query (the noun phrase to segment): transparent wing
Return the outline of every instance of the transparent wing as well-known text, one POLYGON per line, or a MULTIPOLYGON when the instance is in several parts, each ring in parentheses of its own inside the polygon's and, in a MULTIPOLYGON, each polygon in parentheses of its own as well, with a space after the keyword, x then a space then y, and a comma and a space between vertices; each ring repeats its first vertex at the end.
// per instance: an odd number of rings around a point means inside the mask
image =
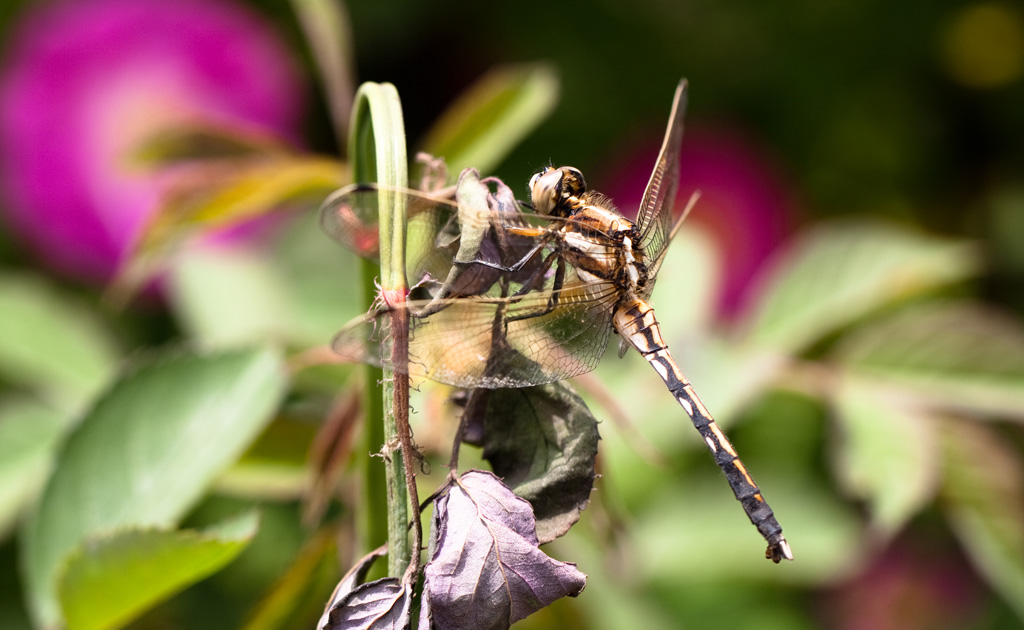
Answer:
POLYGON ((411 189, 391 189, 373 184, 356 184, 341 189, 329 196, 321 206, 319 214, 321 227, 329 236, 360 256, 375 260, 379 255, 379 208, 385 196, 402 197, 407 207, 407 215, 410 225, 409 232, 426 234, 432 240, 441 240, 445 246, 459 237, 455 231, 458 227, 458 207, 454 200, 434 196, 411 189))
POLYGON ((672 221, 672 210, 678 186, 679 172, 679 155, 684 129, 683 121, 687 102, 687 83, 684 78, 677 86, 666 132, 658 158, 645 192, 638 214, 637 223, 641 235, 640 244, 650 259, 657 260, 661 258, 668 244, 672 221))
POLYGON ((389 308, 407 308, 411 312, 409 362, 408 366, 394 365, 382 352, 381 336, 385 334, 389 310, 385 308, 357 319, 340 331, 333 341, 334 350, 345 359, 386 366, 443 383, 470 388, 524 387, 566 379, 595 369, 605 349, 611 329, 611 316, 618 294, 614 286, 607 284, 585 284, 570 276, 560 289, 547 288, 517 297, 472 297, 444 300, 438 309, 421 318, 414 314, 422 309, 437 305, 436 301, 426 300, 412 301, 389 308))
MULTIPOLYGON (((377 191, 377 186, 364 184, 354 184, 340 189, 328 196, 319 209, 319 223, 323 231, 351 251, 364 258, 375 259, 379 258, 379 229, 378 218, 379 208, 378 199, 375 193, 371 195, 369 191, 377 191)), ((442 200, 416 194, 408 194, 407 201, 410 211, 418 204, 420 208, 442 200)))

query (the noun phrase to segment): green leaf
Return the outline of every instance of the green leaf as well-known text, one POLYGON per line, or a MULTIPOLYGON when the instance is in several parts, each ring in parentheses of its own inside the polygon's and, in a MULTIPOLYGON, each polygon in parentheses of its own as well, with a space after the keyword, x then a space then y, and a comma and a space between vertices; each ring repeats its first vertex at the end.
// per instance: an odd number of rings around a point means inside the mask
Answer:
POLYGON ((866 501, 876 533, 887 539, 898 533, 901 527, 931 500, 938 488, 939 458, 934 419, 917 409, 889 396, 868 384, 849 378, 843 385, 834 402, 840 432, 835 463, 838 480, 850 495, 866 501))
POLYGON ((977 569, 1015 610, 1020 619, 1024 622, 1024 527, 1024 477, 1019 451, 985 425, 950 420, 944 426, 945 473, 944 478, 944 505, 954 531, 977 569))
POLYGON ((333 190, 350 181, 345 164, 326 157, 280 152, 247 157, 203 160, 177 167, 168 173, 170 184, 156 211, 140 234, 133 252, 119 272, 112 285, 109 297, 115 301, 125 301, 139 289, 151 275, 160 269, 166 257, 188 237, 208 233, 267 215, 289 203, 318 201, 333 190))
POLYGON ((939 302, 917 305, 861 328, 846 337, 836 349, 835 357, 847 367, 887 388, 898 388, 918 399, 921 404, 974 414, 993 414, 1024 421, 1024 328, 1014 319, 979 305, 965 302, 939 302))
POLYGON ((176 175, 171 190, 140 237, 138 253, 145 254, 157 251, 187 230, 199 227, 209 230, 262 216, 290 201, 298 199, 320 199, 331 191, 349 182, 345 165, 331 158, 283 153, 252 158, 230 159, 204 162, 176 175))
POLYGON ((208 355, 176 354, 147 364, 117 382, 95 405, 67 440, 35 514, 25 524, 21 537, 24 578, 30 606, 38 624, 52 626, 59 621, 55 589, 57 572, 72 550, 85 538, 127 527, 170 527, 197 501, 216 475, 239 457, 271 418, 285 387, 285 372, 278 353, 265 348, 208 355))
POLYGON ((120 627, 154 604, 213 573, 233 560, 251 541, 258 528, 258 518, 256 512, 250 512, 208 531, 171 531, 155 529, 131 529, 87 539, 71 555, 59 579, 59 598, 68 630, 99 630, 120 627))
POLYGON ((249 616, 243 630, 274 630, 291 627, 290 620, 308 617, 305 613, 324 609, 323 603, 324 595, 338 579, 338 542, 340 533, 333 529, 323 529, 309 539, 286 572, 277 579, 269 593, 265 595, 249 616))
POLYGON ((599 438, 597 422, 581 398, 565 383, 557 382, 548 385, 516 389, 473 390, 466 405, 465 422, 482 434, 474 437, 473 443, 483 446, 483 456, 491 465, 494 472, 518 495, 531 503, 536 519, 536 533, 540 543, 549 542, 569 531, 589 502, 594 481, 599 438))
POLYGON ((964 242, 928 236, 877 223, 847 221, 823 225, 798 238, 768 276, 749 323, 751 341, 782 351, 794 352, 886 305, 969 278, 978 272, 979 266, 974 247, 964 242))
POLYGON ((651 302, 658 314, 665 313, 660 321, 663 334, 678 339, 685 337, 702 338, 709 336, 709 332, 717 323, 717 297, 721 290, 724 260, 710 232, 697 224, 687 224, 673 239, 657 277, 657 281, 651 302), (678 282, 686 282, 686 291, 673 290, 678 282), (699 269, 701 273, 691 273, 695 269, 699 269))
POLYGON ((1020 248, 1019 235, 1024 233, 1024 186, 1017 182, 1002 181, 986 200, 985 242, 991 249, 996 268, 1011 273, 1008 278, 1019 278, 1019 274, 1024 270, 1024 248, 1020 248))
POLYGON ((254 248, 235 247, 199 250, 175 260, 171 268, 170 285, 173 308, 184 330, 204 348, 232 347, 267 339, 282 341, 289 340, 289 324, 294 321, 286 281, 265 254, 254 248))
POLYGON ((379 197, 379 256, 381 263, 381 286, 383 290, 403 291, 405 287, 404 269, 406 205, 404 197, 392 191, 408 187, 408 166, 403 115, 399 95, 393 85, 368 82, 361 85, 357 93, 349 141, 349 154, 352 162, 353 180, 361 182, 378 182, 383 185, 379 197))
MULTIPOLYGON (((235 463, 217 478, 215 488, 216 494, 237 497, 246 497, 259 501, 271 500, 281 502, 308 500, 314 471, 310 463, 311 444, 316 440, 320 423, 328 413, 327 402, 303 397, 293 382, 290 390, 291 402, 283 406, 273 420, 235 463)), ((336 385, 332 392, 338 391, 336 385)))
POLYGON ((350 270, 357 262, 354 255, 324 239, 315 222, 297 215, 292 221, 282 222, 274 249, 239 246, 197 249, 172 261, 169 272, 169 294, 172 310, 188 336, 206 348, 221 348, 274 339, 298 349, 324 344, 347 321, 360 313, 354 298, 358 279, 350 270))
POLYGON ((128 166, 145 169, 159 168, 195 160, 214 160, 289 152, 289 146, 281 138, 268 134, 265 130, 238 126, 228 126, 222 123, 215 125, 192 122, 163 128, 155 134, 145 138, 131 150, 128 160, 128 166))
POLYGON ((451 173, 459 173, 463 168, 472 167, 483 173, 491 172, 521 140, 531 132, 550 114, 558 100, 559 82, 556 72, 548 65, 535 64, 503 67, 491 71, 479 80, 457 99, 439 118, 423 140, 422 150, 432 155, 444 157, 451 173))
POLYGON ((361 306, 356 298, 361 280, 356 272, 359 262, 356 256, 323 236, 317 222, 300 217, 284 227, 276 242, 273 257, 276 267, 286 278, 292 306, 289 310, 295 319, 290 328, 296 347, 307 347, 326 343, 345 323, 366 310, 369 304, 361 306))
POLYGON ((76 411, 102 388, 113 374, 117 359, 117 352, 109 334, 91 311, 60 293, 40 278, 2 274, 0 278, 0 359, 0 376, 12 382, 36 390, 60 409, 76 411))
POLYGON ((24 508, 41 492, 61 435, 70 423, 68 415, 37 401, 19 398, 0 402, 0 539, 4 539, 24 508))

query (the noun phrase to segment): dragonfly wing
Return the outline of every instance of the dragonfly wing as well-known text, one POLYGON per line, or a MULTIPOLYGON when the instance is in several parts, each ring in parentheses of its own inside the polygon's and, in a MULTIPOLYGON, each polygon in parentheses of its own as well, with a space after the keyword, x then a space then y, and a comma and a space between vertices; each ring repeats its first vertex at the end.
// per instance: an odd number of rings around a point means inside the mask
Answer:
POLYGON ((656 164, 646 189, 637 218, 637 224, 641 234, 640 243, 649 258, 658 260, 667 246, 671 231, 672 211, 678 186, 679 172, 679 155, 684 129, 684 117, 687 101, 687 83, 684 78, 677 86, 666 132, 656 164))
POLYGON ((337 190, 326 199, 319 209, 320 225, 325 233, 358 255, 375 260, 379 254, 379 227, 378 220, 380 204, 387 202, 386 195, 402 195, 406 204, 408 217, 415 217, 423 215, 439 216, 444 219, 455 214, 454 205, 450 200, 409 189, 391 189, 373 184, 354 184, 337 190))
POLYGON ((381 356, 383 345, 381 337, 381 330, 385 323, 381 313, 372 311, 355 318, 346 324, 334 337, 332 341, 332 349, 342 362, 359 363, 364 363, 380 367, 385 363, 381 356))
MULTIPOLYGON (((536 291, 514 298, 470 297, 442 301, 441 308, 423 317, 411 317, 408 367, 404 371, 436 381, 461 387, 475 388, 523 387, 567 379, 594 369, 605 349, 611 329, 611 312, 618 294, 613 286, 589 284, 574 281, 555 291, 536 291), (552 296, 556 295, 556 308, 550 309, 552 296)), ((334 350, 345 359, 395 367, 383 353, 381 340, 389 310, 382 309, 355 320, 339 332, 333 343, 334 350)), ((409 301, 389 308, 407 308, 412 313, 429 305, 436 307, 436 301, 409 301)))

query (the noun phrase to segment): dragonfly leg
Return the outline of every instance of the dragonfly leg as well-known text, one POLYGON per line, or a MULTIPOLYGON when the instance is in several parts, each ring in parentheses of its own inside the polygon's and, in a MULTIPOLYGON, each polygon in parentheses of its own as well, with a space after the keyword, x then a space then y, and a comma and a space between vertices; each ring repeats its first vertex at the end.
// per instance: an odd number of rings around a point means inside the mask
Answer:
POLYGON ((504 272, 512 273, 521 270, 547 243, 539 243, 530 250, 525 256, 511 265, 505 265, 484 260, 475 260, 470 263, 462 263, 465 264, 474 264, 484 266, 504 272))
MULTIPOLYGON (((535 245, 523 256, 511 265, 506 265, 483 260, 474 260, 471 264, 477 264, 505 272, 513 273, 519 271, 537 255, 550 241, 550 235, 535 245)), ((508 243, 504 233, 500 231, 499 244, 503 251, 507 251, 512 248, 508 243)))
MULTIPOLYGON (((539 317, 550 313, 557 307, 559 298, 564 282, 566 264, 564 258, 558 256, 555 274, 547 303, 544 308, 535 311, 506 318, 505 323, 520 320, 539 317)), ((523 296, 535 287, 531 286, 544 275, 535 274, 533 278, 511 297, 523 296)), ((543 263, 540 270, 545 272, 550 266, 550 259, 555 256, 557 252, 551 254, 543 263)))
MULTIPOLYGON (((483 260, 476 260, 465 262, 453 261, 448 277, 444 281, 434 293, 430 303, 412 313, 415 317, 424 318, 443 309, 449 304, 452 297, 452 290, 462 273, 477 265, 488 267, 506 273, 513 273, 518 271, 541 251, 548 242, 541 242, 536 245, 524 256, 511 266, 507 266, 483 260)), ((533 290, 538 283, 542 280, 558 252, 552 252, 542 262, 539 269, 531 276, 516 295, 521 295, 533 290)), ((552 307, 543 312, 549 312, 552 307)))
MULTIPOLYGON (((453 287, 462 273, 475 265, 481 265, 507 273, 513 273, 518 271, 548 243, 542 242, 533 247, 524 257, 511 266, 506 266, 482 260, 477 260, 466 262, 454 261, 448 276, 435 293, 432 300, 426 305, 411 313, 418 318, 424 318, 445 308, 450 302, 453 287)), ((516 293, 513 297, 521 296, 535 289, 542 280, 551 266, 559 252, 555 251, 551 253, 543 260, 538 268, 516 293)), ((561 283, 564 276, 564 269, 560 273, 556 272, 556 290, 561 288, 561 283)), ((549 306, 541 313, 547 313, 554 309, 557 298, 553 296, 549 301, 549 306)), ((536 312, 532 314, 517 317, 512 320, 536 316, 536 312)))

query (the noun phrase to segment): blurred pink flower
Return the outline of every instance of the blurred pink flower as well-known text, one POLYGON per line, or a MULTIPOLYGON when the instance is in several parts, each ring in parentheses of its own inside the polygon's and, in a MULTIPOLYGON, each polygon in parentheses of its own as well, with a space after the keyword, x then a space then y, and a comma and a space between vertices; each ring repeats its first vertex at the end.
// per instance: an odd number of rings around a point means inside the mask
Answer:
POLYGON ((131 171, 125 164, 125 152, 143 138, 169 126, 186 121, 260 128, 290 137, 296 136, 302 108, 303 87, 288 53, 269 25, 243 6, 224 0, 70 0, 33 7, 10 29, 13 36, 0 73, 0 174, 3 198, 0 209, 12 231, 49 266, 77 278, 102 281, 110 277, 156 203, 160 190, 155 175, 131 171))
POLYGON ((979 579, 962 558, 952 553, 937 540, 913 541, 906 538, 886 550, 858 575, 839 585, 819 599, 820 613, 824 627, 840 630, 940 630, 978 627, 984 615, 984 591, 979 579))
MULTIPOLYGON (((766 154, 737 130, 725 126, 688 123, 680 155, 680 186, 676 201, 676 212, 681 212, 694 190, 701 190, 700 200, 687 221, 701 225, 713 235, 723 256, 724 266, 718 308, 720 314, 727 317, 735 315, 743 305, 744 295, 759 267, 788 234, 793 220, 794 201, 777 169, 766 154)), ((632 211, 639 202, 657 154, 658 140, 653 140, 641 148, 626 149, 615 167, 616 172, 605 192, 618 202, 622 210, 632 211)))

